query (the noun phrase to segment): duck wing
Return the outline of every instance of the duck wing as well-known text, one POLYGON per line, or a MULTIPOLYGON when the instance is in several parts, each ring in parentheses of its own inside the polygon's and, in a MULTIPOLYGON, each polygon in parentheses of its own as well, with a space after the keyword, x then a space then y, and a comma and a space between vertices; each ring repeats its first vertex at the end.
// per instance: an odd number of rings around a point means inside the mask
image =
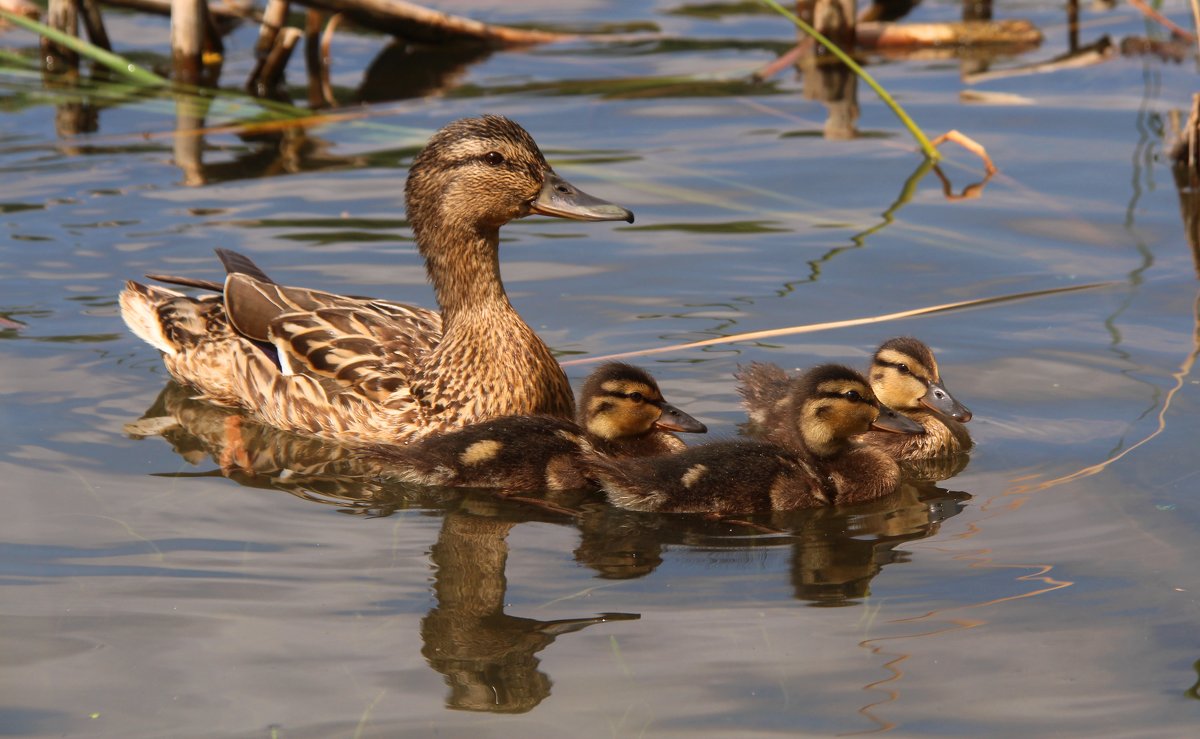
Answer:
POLYGON ((398 399, 396 392, 409 386, 413 368, 422 357, 439 343, 443 332, 440 313, 411 306, 265 282, 242 272, 228 275, 224 289, 225 307, 230 322, 237 332, 254 341, 272 344, 278 353, 280 367, 285 375, 304 374, 333 379, 342 388, 359 392, 375 402, 384 403, 398 399))

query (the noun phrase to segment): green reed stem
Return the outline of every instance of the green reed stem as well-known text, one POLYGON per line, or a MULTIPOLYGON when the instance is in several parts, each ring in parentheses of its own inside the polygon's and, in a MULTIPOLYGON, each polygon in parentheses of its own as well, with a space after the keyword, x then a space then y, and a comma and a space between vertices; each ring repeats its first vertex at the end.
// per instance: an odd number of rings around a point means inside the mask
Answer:
POLYGON ((49 26, 0 9, 0 18, 45 37, 56 43, 69 49, 139 83, 154 86, 166 86, 170 84, 168 80, 153 73, 118 55, 100 48, 88 42, 60 31, 49 26))
POLYGON ((878 94, 877 95, 885 102, 917 141, 927 159, 934 162, 940 161, 940 154, 923 132, 884 88, 867 72, 846 53, 826 37, 810 25, 783 7, 775 0, 759 0, 764 4, 790 20, 805 33, 826 48, 878 94))

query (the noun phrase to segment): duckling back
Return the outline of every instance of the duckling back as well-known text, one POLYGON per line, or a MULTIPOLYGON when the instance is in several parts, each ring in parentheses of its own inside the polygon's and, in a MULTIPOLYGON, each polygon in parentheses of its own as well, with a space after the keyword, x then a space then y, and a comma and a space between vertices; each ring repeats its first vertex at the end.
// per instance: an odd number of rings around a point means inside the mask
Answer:
POLYGON ((568 490, 586 487, 587 482, 578 461, 586 436, 574 423, 547 416, 510 416, 479 423, 448 433, 432 436, 403 448, 386 448, 380 451, 391 471, 399 479, 417 484, 455 487, 503 489, 507 491, 568 490))
POLYGON ((704 425, 664 401, 655 380, 645 371, 627 364, 611 363, 598 368, 589 377, 582 389, 578 424, 545 416, 511 416, 498 418, 428 438, 400 449, 381 451, 397 469, 397 476, 410 482, 429 485, 502 489, 507 491, 566 490, 589 486, 589 475, 581 457, 585 450, 612 460, 677 451, 685 446, 671 431, 704 432, 704 425))
POLYGON ((799 455, 780 446, 764 442, 728 441, 697 446, 677 454, 639 459, 616 460, 592 453, 585 455, 590 474, 597 478, 611 503, 629 510, 680 513, 741 514, 777 510, 784 511, 828 505, 830 501, 825 482, 809 462, 799 455))

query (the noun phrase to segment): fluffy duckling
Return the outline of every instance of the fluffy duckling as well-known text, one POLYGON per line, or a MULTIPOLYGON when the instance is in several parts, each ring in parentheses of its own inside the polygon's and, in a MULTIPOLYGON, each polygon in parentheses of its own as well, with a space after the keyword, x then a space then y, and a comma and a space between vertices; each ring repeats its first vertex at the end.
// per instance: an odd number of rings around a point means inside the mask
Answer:
POLYGON ((602 365, 589 376, 581 391, 577 423, 546 416, 511 416, 494 419, 441 435, 429 437, 406 447, 381 450, 388 462, 399 465, 398 478, 418 484, 476 488, 496 488, 511 492, 586 488, 588 481, 580 455, 584 445, 614 459, 666 454, 687 448, 671 431, 704 433, 707 427, 665 401, 655 380, 641 368, 617 362, 602 365))
POLYGON ((912 419, 922 427, 922 433, 907 436, 870 432, 863 440, 902 461, 917 461, 938 457, 957 455, 970 449, 973 442, 964 424, 972 419, 972 413, 949 393, 942 381, 937 363, 930 348, 918 339, 907 337, 897 337, 885 341, 874 354, 869 374, 872 387, 881 402, 912 419))
MULTIPOLYGON (((503 415, 540 414, 569 419, 575 414, 571 388, 555 357, 510 303, 499 275, 499 229, 511 220, 535 214, 589 221, 634 220, 630 211, 585 194, 555 174, 529 133, 509 119, 491 115, 454 121, 436 133, 413 161, 405 189, 408 217, 440 311, 277 284, 248 259, 228 251, 219 252, 228 274, 217 295, 192 298, 174 290, 128 282, 120 297, 122 317, 135 334, 160 350, 169 373, 213 403, 244 408, 262 423, 290 431, 346 441, 395 444, 503 415)), ((184 285, 210 287, 205 281, 174 279, 184 285)))
POLYGON ((844 366, 829 364, 814 368, 795 380, 785 380, 787 388, 777 410, 786 420, 789 433, 776 435, 776 442, 728 441, 694 447, 678 454, 630 460, 613 460, 596 453, 585 454, 586 462, 614 505, 635 511, 698 512, 727 515, 776 510, 781 511, 871 500, 893 493, 901 476, 897 462, 878 450, 856 444, 852 438, 873 427, 914 434, 920 427, 900 415, 881 415, 879 402, 861 374, 844 366))

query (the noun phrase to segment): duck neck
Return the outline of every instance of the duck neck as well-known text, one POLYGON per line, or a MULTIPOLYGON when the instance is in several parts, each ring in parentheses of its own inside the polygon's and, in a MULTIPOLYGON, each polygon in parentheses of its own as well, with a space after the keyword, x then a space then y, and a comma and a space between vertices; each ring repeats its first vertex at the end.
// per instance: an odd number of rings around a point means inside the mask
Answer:
POLYGON ((471 226, 446 220, 439 229, 415 229, 420 251, 425 260, 427 275, 433 286, 447 329, 461 316, 478 313, 481 308, 498 308, 512 310, 500 276, 498 249, 499 245, 499 227, 471 226))

